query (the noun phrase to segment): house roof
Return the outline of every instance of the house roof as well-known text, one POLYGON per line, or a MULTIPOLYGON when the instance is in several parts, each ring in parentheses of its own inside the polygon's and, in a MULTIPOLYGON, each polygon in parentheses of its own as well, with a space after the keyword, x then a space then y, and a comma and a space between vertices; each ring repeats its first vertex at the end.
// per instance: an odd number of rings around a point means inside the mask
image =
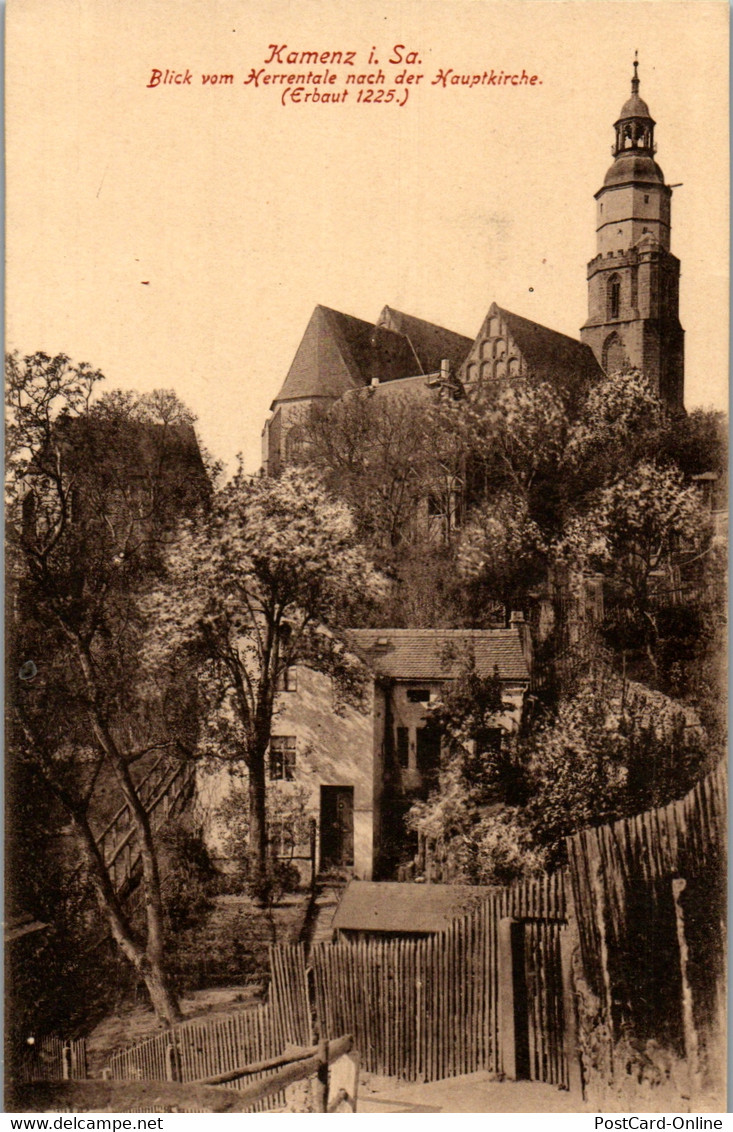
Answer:
POLYGON ((338 398, 351 390, 369 386, 374 378, 381 383, 413 377, 437 371, 443 358, 449 358, 457 369, 471 346, 471 340, 442 328, 385 307, 376 324, 319 305, 315 308, 282 387, 273 403, 319 397, 338 398))
POLYGON ((471 911, 496 889, 483 886, 354 881, 346 887, 333 921, 334 930, 410 933, 440 932, 446 930, 453 920, 471 911))
POLYGON ((497 670, 501 679, 508 682, 525 682, 530 679, 518 629, 495 630, 383 629, 358 629, 349 631, 349 640, 352 646, 377 674, 397 679, 424 680, 455 679, 462 673, 469 658, 473 658, 477 674, 490 677, 497 670))

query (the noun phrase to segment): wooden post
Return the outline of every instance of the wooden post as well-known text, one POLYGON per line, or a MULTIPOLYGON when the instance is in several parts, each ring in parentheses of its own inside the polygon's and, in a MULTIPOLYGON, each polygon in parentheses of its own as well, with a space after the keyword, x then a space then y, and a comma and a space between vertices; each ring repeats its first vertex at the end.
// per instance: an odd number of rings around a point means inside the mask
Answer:
POLYGON ((67 1080, 71 1079, 71 1075, 72 1053, 70 1045, 67 1044, 62 1047, 62 1079, 67 1080))
POLYGON ((671 883, 675 913, 681 983, 681 1008, 684 1036, 685 1052, 692 1090, 699 1084, 699 1054, 698 1037, 694 1021, 692 990, 688 974, 689 952, 686 937, 684 911, 680 899, 687 883, 684 878, 674 878, 671 883))
POLYGON ((169 1043, 166 1047, 166 1080, 175 1082, 180 1080, 180 1076, 177 1051, 173 1044, 169 1043))
POLYGON ((316 818, 311 818, 309 822, 310 853, 311 865, 311 889, 315 889, 316 884, 317 868, 316 860, 317 854, 317 835, 316 818))
POLYGON ((343 1055, 335 1060, 330 1069, 328 1091, 327 1112, 356 1112, 359 1080, 359 1058, 357 1053, 351 1052, 343 1055))
POLYGON ((499 920, 498 932, 499 1047, 501 1056, 500 1061, 504 1075, 510 1080, 525 1079, 529 1077, 529 1044, 526 987, 524 965, 524 924, 510 917, 505 917, 499 920))
POLYGON ((318 1067, 313 1083, 312 1095, 314 1112, 327 1113, 328 1081, 328 1041, 320 1040, 317 1047, 318 1067))
POLYGON ((568 1075, 568 1090, 582 1096, 582 1078, 577 1036, 577 1020, 573 968, 573 956, 574 942, 572 929, 567 925, 560 929, 560 948, 564 1028, 563 1043, 568 1075))

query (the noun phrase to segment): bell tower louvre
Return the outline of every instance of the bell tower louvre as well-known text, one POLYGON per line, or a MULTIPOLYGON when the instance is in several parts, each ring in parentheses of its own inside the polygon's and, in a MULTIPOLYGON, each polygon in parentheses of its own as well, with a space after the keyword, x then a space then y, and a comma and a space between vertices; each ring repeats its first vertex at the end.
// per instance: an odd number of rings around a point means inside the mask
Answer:
POLYGON ((680 262, 670 251, 671 209, 672 190, 655 160, 654 123, 646 103, 639 97, 638 63, 635 59, 630 95, 615 124, 614 160, 597 194, 597 255, 588 264, 589 315, 581 330, 581 341, 589 345, 607 375, 630 365, 642 371, 662 400, 673 410, 682 411, 684 398, 684 332, 678 319, 680 262))

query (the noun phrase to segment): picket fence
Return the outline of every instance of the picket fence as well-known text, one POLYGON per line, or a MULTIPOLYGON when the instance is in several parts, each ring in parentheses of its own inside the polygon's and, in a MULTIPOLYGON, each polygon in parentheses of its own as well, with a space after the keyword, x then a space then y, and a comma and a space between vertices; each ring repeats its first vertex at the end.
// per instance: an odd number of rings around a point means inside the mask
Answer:
MULTIPOLYGON (((524 928, 519 937, 523 953, 520 978, 514 980, 521 1002, 529 1079, 564 1085, 569 1080, 564 1035, 560 937, 565 921, 564 877, 559 873, 493 893, 468 914, 453 922, 444 932, 422 938, 328 943, 314 945, 309 960, 313 972, 316 1028, 321 1036, 330 1037, 344 1032, 352 1033, 363 1064, 369 1072, 412 1080, 431 1081, 481 1070, 503 1071, 501 1032, 501 968, 506 967, 499 927, 502 920, 512 920, 524 928)), ((290 1002, 294 1020, 302 1018, 308 1006, 305 963, 302 948, 282 946, 273 949, 277 956, 273 966, 273 1000, 290 1002)))
POLYGON ((66 1041, 54 1036, 47 1036, 34 1046, 12 1054, 12 1078, 19 1083, 29 1082, 35 1080, 84 1079, 87 1075, 86 1042, 84 1038, 66 1041))
MULTIPOLYGON (((111 1078, 121 1080, 177 1080, 183 1082, 198 1081, 271 1058, 282 1052, 283 1047, 277 1038, 270 1004, 263 1004, 251 1009, 229 1014, 213 1015, 199 1021, 184 1022, 167 1031, 117 1054, 110 1059, 111 1078)), ((283 1098, 281 1093, 253 1105, 253 1111, 268 1111, 281 1107, 283 1098)), ((229 1088, 241 1089, 270 1075, 267 1070, 230 1083, 229 1088)))

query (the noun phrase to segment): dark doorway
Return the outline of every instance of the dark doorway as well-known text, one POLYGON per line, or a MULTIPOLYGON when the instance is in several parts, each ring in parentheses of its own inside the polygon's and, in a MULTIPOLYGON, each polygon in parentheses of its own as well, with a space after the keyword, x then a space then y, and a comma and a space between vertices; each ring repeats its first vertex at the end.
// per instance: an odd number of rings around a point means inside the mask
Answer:
POLYGON ((321 786, 320 824, 321 834, 321 869, 345 867, 353 865, 354 844, 353 809, 353 787, 337 786, 321 786))

